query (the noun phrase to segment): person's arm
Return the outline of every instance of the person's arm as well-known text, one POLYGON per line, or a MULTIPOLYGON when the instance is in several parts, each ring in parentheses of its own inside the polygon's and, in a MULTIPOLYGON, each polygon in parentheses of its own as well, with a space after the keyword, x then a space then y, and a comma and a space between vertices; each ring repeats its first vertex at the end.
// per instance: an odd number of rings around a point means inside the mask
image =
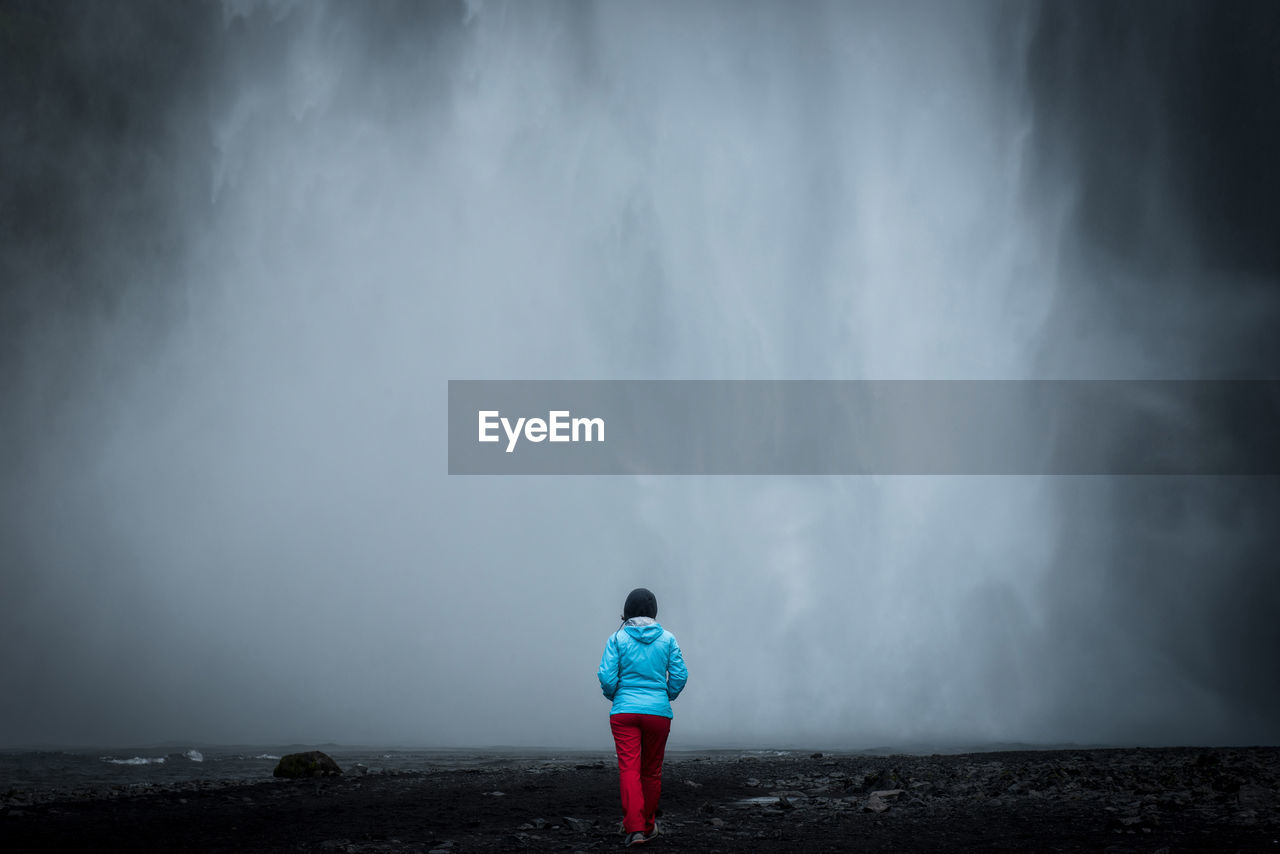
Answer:
POLYGON ((667 692, 670 700, 675 700, 684 688, 688 677, 687 669, 680 649, 677 640, 671 636, 668 669, 667 692))
POLYGON ((598 676, 603 695, 609 700, 613 700, 618 689, 619 673, 620 651, 615 633, 606 644, 599 667, 598 676))

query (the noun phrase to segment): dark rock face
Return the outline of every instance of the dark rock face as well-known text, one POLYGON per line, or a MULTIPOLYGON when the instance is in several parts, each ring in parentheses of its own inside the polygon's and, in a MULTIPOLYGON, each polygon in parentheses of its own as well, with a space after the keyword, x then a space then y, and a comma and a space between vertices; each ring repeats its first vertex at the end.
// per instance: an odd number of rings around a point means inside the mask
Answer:
POLYGON ((290 778, 308 778, 338 776, 342 774, 341 768, 327 755, 320 751, 311 751, 301 753, 289 754, 282 757, 274 771, 272 776, 290 778))

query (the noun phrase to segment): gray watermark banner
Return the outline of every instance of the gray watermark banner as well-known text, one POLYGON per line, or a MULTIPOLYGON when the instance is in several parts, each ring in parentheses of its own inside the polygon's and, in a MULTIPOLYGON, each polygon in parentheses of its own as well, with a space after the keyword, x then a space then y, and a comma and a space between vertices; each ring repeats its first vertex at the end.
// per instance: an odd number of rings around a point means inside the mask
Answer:
POLYGON ((1280 381, 452 381, 448 385, 448 466, 453 475, 866 475, 1280 475, 1280 381))

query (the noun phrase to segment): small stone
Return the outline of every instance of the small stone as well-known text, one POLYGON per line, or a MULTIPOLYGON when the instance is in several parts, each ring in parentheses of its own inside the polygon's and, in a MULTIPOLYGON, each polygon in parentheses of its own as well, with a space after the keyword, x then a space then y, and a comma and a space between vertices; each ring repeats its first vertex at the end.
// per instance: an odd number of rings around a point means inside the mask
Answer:
POLYGON ((815 752, 810 755, 810 759, 819 759, 823 758, 823 752, 815 752))
POLYGON ((888 790, 878 790, 871 793, 871 797, 878 797, 882 799, 888 800, 896 798, 901 795, 905 794, 905 789, 890 789, 888 790))
POLYGON ((760 781, 754 778, 749 778, 745 781, 745 785, 749 787, 757 787, 760 785, 760 781))
POLYGON ((1212 789, 1215 791, 1229 794, 1238 792, 1241 787, 1241 782, 1236 776, 1224 774, 1216 777, 1212 783, 1212 789))
POLYGON ((579 832, 586 832, 591 830, 594 826, 594 821, 570 817, 566 817, 561 820, 571 830, 579 832))
POLYGON ((1237 795, 1240 806, 1244 808, 1264 808, 1272 804, 1275 799, 1275 794, 1268 788, 1254 784, 1245 784, 1240 786, 1237 795))
POLYGON ((1159 824, 1158 816, 1152 815, 1127 815, 1123 816, 1111 816, 1108 824, 1118 832, 1135 833, 1139 831, 1148 832, 1153 825, 1159 824))
POLYGON ((693 788, 700 788, 703 784, 687 779, 683 781, 685 785, 687 785, 693 788))
POLYGON ((889 809, 889 804, 884 800, 878 796, 873 794, 868 798, 863 807, 864 811, 876 813, 883 813, 889 809))

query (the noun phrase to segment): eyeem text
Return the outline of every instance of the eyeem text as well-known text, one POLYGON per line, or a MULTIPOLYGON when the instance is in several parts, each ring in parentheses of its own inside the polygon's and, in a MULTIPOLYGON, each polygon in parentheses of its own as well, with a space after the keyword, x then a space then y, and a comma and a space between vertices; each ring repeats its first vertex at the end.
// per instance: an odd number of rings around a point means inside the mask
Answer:
POLYGON ((547 419, 537 418, 518 418, 513 422, 509 419, 501 416, 499 410, 479 410, 478 415, 478 441, 482 443, 501 441, 499 430, 505 433, 507 442, 506 453, 512 453, 521 436, 528 441, 537 443, 546 440, 553 442, 604 442, 604 419, 599 417, 587 418, 573 418, 568 410, 550 410, 547 419))

